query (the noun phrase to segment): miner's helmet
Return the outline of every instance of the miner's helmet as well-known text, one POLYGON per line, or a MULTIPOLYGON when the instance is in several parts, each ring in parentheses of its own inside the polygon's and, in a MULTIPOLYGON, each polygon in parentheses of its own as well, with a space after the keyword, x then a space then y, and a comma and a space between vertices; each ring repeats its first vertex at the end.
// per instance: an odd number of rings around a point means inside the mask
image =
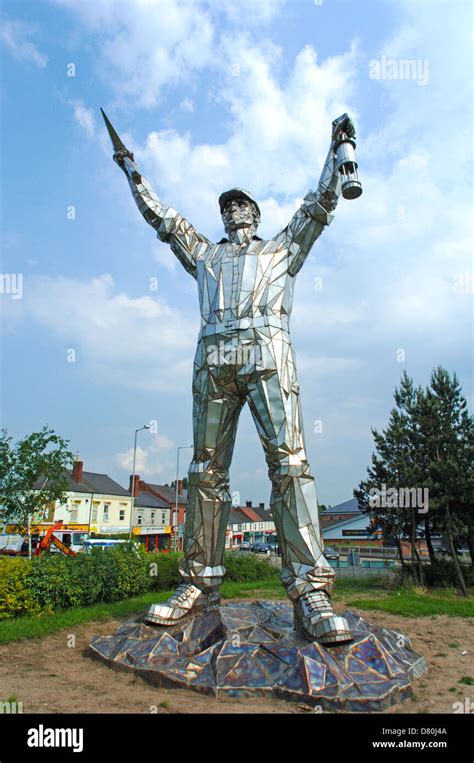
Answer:
POLYGON ((260 210, 258 204, 251 194, 245 190, 240 188, 233 188, 229 190, 222 193, 219 198, 219 203, 221 214, 222 214, 226 203, 234 199, 244 198, 251 202, 255 207, 260 217, 260 210))

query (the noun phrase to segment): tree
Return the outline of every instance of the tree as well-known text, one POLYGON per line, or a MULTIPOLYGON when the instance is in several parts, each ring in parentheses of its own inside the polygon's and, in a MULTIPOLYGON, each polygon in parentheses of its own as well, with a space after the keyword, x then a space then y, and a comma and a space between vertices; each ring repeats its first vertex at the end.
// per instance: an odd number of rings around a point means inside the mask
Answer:
POLYGON ((21 530, 26 530, 32 518, 36 515, 42 516, 47 508, 58 500, 63 501, 68 484, 66 470, 73 463, 73 454, 67 448, 69 442, 55 434, 54 430, 44 426, 40 432, 34 432, 21 440, 13 447, 6 430, 2 430, 0 437, 0 504, 4 519, 18 525, 21 530))
POLYGON ((394 397, 396 405, 391 411, 387 427, 380 432, 372 428, 376 450, 372 457, 372 466, 368 468, 368 479, 362 481, 354 492, 361 511, 371 517, 372 527, 378 526, 382 531, 384 536, 393 538, 398 550, 403 578, 406 571, 401 542, 403 538, 408 537, 410 542, 412 567, 417 583, 424 584, 423 566, 417 547, 417 541, 421 536, 420 526, 422 519, 412 502, 403 498, 412 494, 407 492, 413 485, 420 485, 421 475, 418 462, 415 456, 416 442, 416 430, 413 413, 421 392, 420 388, 415 389, 412 381, 404 371, 399 389, 395 389, 394 397))
POLYGON ((474 520, 473 513, 474 475, 473 471, 474 429, 461 388, 455 374, 451 377, 445 369, 439 367, 432 372, 429 386, 424 391, 421 387, 415 388, 405 371, 399 388, 394 392, 396 407, 392 410, 387 428, 380 433, 372 429, 377 452, 372 455, 372 466, 368 470, 368 479, 361 482, 354 494, 362 511, 380 525, 384 533, 395 537, 404 573, 400 542, 402 537, 409 536, 412 552, 412 566, 416 580, 424 584, 423 567, 416 546, 417 537, 426 537, 431 563, 435 563, 435 554, 431 541, 432 531, 445 535, 462 594, 467 596, 467 590, 455 549, 455 536, 464 535, 470 544, 471 559, 474 559, 474 520), (394 486, 398 491, 398 500, 402 490, 427 490, 429 495, 428 512, 416 510, 413 505, 397 502, 392 505, 386 500, 378 507, 370 499, 374 490, 380 490, 383 484, 387 494, 394 486))
POLYGON ((446 536, 450 553, 462 593, 467 596, 467 589, 459 562, 455 547, 455 536, 463 535, 470 540, 471 558, 472 562, 472 538, 474 534, 473 506, 474 502, 474 472, 473 467, 474 445, 474 423, 468 412, 467 403, 462 394, 462 389, 455 373, 452 377, 445 369, 439 367, 432 372, 429 386, 426 391, 426 411, 424 431, 424 452, 427 456, 430 499, 430 511, 437 511, 436 525, 446 536))

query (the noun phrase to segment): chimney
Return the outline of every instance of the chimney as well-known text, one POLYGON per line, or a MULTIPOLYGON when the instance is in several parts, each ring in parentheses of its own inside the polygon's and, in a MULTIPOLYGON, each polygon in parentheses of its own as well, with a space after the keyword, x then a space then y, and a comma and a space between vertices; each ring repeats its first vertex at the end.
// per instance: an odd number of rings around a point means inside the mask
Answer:
POLYGON ((246 503, 246 507, 248 508, 252 508, 252 502, 251 500, 247 500, 246 503))
POLYGON ((264 502, 260 502, 259 504, 259 508, 262 510, 265 510, 265 504, 264 502))
POLYGON ((72 478, 74 482, 79 483, 81 482, 82 478, 83 467, 83 463, 76 455, 76 457, 73 463, 72 478))
POLYGON ((183 495, 183 482, 182 480, 178 480, 178 495, 181 496, 183 495))
POLYGON ((132 494, 132 479, 134 482, 134 487, 133 494, 135 498, 139 496, 140 482, 140 476, 138 475, 130 475, 129 482, 129 487, 128 491, 132 494))

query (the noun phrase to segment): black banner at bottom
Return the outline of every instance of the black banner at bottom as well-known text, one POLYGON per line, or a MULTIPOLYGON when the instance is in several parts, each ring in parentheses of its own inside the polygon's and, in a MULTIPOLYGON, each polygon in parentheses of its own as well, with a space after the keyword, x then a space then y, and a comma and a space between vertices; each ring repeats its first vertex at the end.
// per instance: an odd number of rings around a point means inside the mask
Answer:
POLYGON ((334 714, 300 710, 287 714, 246 714, 246 705, 242 703, 242 713, 198 715, 174 714, 163 712, 152 714, 88 715, 32 715, 24 714, 0 715, 0 763, 14 763, 33 760, 92 761, 104 757, 121 761, 129 759, 132 748, 134 758, 161 755, 199 757, 200 763, 205 763, 225 754, 231 749, 245 755, 257 745, 266 758, 282 753, 282 746, 292 748, 291 758, 299 755, 316 759, 321 753, 349 760, 355 755, 383 761, 389 752, 390 757, 416 755, 419 761, 448 758, 459 763, 473 760, 473 717, 469 714, 334 714))

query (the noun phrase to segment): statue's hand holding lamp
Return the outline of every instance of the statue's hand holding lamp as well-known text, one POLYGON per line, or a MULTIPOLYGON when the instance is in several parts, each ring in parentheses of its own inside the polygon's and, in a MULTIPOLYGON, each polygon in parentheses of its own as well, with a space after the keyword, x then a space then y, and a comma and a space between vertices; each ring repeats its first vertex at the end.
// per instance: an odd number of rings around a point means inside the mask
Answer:
POLYGON ((342 194, 345 199, 357 199, 362 193, 362 186, 358 176, 358 164, 356 160, 355 151, 356 146, 355 139, 355 129, 351 119, 346 113, 333 122, 333 142, 337 168, 341 176, 341 186, 342 194))

